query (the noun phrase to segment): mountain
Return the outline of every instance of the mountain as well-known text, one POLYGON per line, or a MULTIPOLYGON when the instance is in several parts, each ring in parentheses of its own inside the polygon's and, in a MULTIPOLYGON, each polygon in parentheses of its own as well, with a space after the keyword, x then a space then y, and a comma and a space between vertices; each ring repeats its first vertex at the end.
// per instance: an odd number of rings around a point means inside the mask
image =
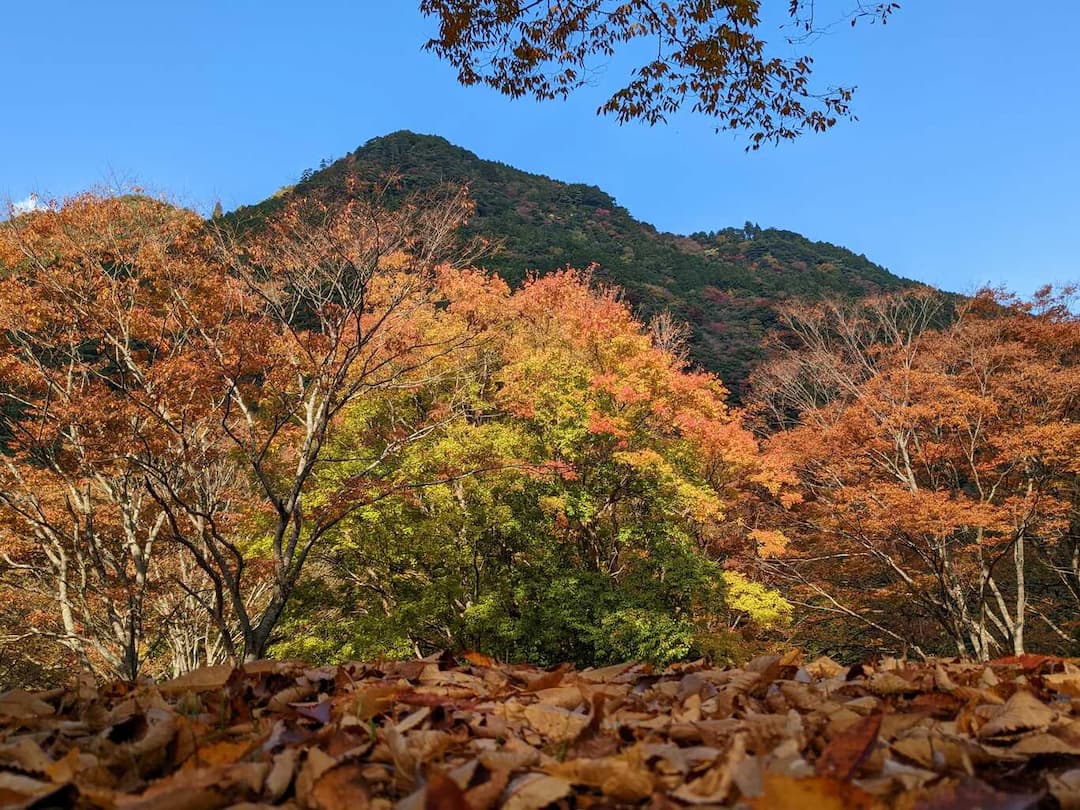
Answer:
POLYGON ((569 265, 582 268, 595 264, 597 278, 620 285, 640 316, 646 319, 667 308, 692 326, 691 360, 720 375, 737 399, 753 367, 763 357, 762 338, 777 325, 777 307, 788 300, 862 296, 901 288, 915 283, 896 276, 862 256, 829 243, 814 242, 793 232, 752 225, 684 236, 658 232, 653 226, 638 220, 599 187, 582 184, 569 184, 482 158, 439 137, 402 131, 371 140, 352 153, 315 171, 305 170, 302 181, 257 204, 226 215, 236 226, 255 226, 293 195, 345 192, 348 177, 377 182, 393 172, 400 175, 403 191, 422 190, 442 184, 467 184, 477 212, 466 228, 468 235, 486 237, 500 247, 483 262, 512 283, 520 282, 529 271, 546 272, 569 265))

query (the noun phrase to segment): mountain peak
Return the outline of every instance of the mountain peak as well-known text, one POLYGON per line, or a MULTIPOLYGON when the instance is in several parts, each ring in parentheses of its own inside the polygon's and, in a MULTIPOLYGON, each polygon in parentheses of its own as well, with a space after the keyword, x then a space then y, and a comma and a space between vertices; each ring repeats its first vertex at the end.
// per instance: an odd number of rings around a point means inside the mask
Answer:
POLYGON ((346 194, 348 178, 377 182, 394 173, 401 178, 403 192, 428 190, 443 184, 466 184, 476 205, 476 217, 465 227, 466 236, 482 236, 500 248, 486 260, 487 267, 515 284, 531 272, 545 273, 566 266, 595 267, 598 279, 621 286, 640 316, 647 319, 662 310, 669 310, 692 326, 691 359, 721 376, 736 396, 763 355, 762 337, 777 326, 779 304, 792 299, 859 296, 911 285, 860 255, 829 243, 815 242, 793 232, 751 225, 683 236, 663 233, 637 219, 599 187, 578 183, 567 183, 482 158, 440 136, 402 130, 371 139, 344 157, 306 175, 300 183, 265 201, 230 214, 235 222, 255 224, 293 195, 339 190, 346 194))
POLYGON ((416 133, 409 130, 399 130, 388 134, 371 138, 347 157, 363 154, 387 157, 395 156, 407 161, 428 158, 440 153, 452 155, 462 159, 480 160, 474 153, 452 143, 447 139, 439 135, 416 133))

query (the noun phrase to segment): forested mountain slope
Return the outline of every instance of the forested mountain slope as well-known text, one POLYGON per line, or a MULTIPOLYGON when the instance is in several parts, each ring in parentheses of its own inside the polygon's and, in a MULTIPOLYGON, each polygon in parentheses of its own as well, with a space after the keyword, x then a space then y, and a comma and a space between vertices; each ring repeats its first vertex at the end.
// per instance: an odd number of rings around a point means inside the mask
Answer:
POLYGON ((482 158, 441 138, 402 131, 374 139, 337 161, 327 162, 317 171, 305 171, 302 181, 257 204, 228 214, 229 221, 248 226, 256 224, 291 196, 339 191, 346 194, 349 178, 379 182, 392 173, 399 173, 402 191, 424 190, 443 184, 467 184, 477 212, 467 228, 469 235, 490 239, 495 246, 483 264, 515 283, 532 270, 544 273, 569 265, 582 268, 595 264, 597 277, 621 286, 643 319, 667 308, 693 327, 691 358, 709 371, 718 372, 737 397, 761 354, 761 338, 776 325, 776 307, 791 298, 856 297, 912 285, 858 254, 828 243, 811 241, 796 233, 752 225, 684 236, 663 233, 636 219, 607 193, 594 186, 565 183, 482 158))

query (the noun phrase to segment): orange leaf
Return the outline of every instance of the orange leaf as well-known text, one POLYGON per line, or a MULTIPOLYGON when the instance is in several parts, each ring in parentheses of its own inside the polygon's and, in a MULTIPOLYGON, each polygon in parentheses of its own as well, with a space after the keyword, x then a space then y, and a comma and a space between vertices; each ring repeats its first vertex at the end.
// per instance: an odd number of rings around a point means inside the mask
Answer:
POLYGON ((362 775, 362 766, 358 763, 347 763, 329 769, 317 780, 308 797, 308 804, 318 810, 362 810, 370 806, 370 791, 362 775))
POLYGON ((850 783, 822 777, 800 779, 774 774, 767 774, 764 779, 764 794, 751 801, 751 806, 757 810, 875 810, 879 805, 873 796, 850 783))
POLYGON ((934 787, 914 805, 914 810, 971 810, 976 807, 982 810, 1025 810, 1039 804, 1040 796, 1036 794, 1016 794, 999 792, 987 785, 970 779, 963 782, 944 782, 934 787))
POLYGON ((845 780, 849 780, 870 752, 877 738, 882 722, 882 714, 873 714, 857 722, 834 738, 824 749, 816 764, 817 774, 845 780))
POLYGON ((547 672, 529 681, 523 689, 524 692, 534 692, 555 687, 561 683, 565 674, 570 667, 570 664, 565 664, 550 672, 547 672))
POLYGON ((1017 656, 1015 655, 996 659, 989 662, 990 666, 1008 667, 1009 666, 1017 666, 1026 671, 1036 671, 1042 668, 1045 663, 1057 663, 1061 661, 1059 657, 1033 654, 1024 654, 1017 656))
POLYGON ((182 770, 192 770, 208 766, 220 766, 233 764, 241 760, 257 747, 259 741, 248 739, 235 740, 222 740, 197 749, 194 756, 186 760, 183 766, 182 770))
POLYGON ((458 784, 444 773, 436 771, 429 777, 425 793, 424 806, 425 810, 471 810, 470 805, 458 784))
POLYGON ((491 667, 495 666, 497 662, 491 657, 477 651, 467 651, 459 657, 478 667, 491 667))

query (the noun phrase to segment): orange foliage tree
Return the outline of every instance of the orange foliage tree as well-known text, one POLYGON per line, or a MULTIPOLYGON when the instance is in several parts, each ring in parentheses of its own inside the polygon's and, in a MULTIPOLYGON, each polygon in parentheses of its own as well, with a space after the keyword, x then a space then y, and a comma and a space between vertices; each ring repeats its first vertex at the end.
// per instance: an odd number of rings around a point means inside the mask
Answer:
POLYGON ((957 307, 939 293, 917 291, 847 307, 833 306, 788 314, 788 324, 801 342, 757 375, 758 405, 781 430, 771 441, 795 459, 806 489, 801 560, 789 560, 784 569, 797 574, 819 608, 867 623, 897 646, 910 643, 916 651, 951 651, 984 659, 1000 652, 1023 654, 1033 631, 1043 645, 1075 643, 1067 625, 1077 606, 1078 476, 1080 469, 1080 321, 1062 299, 1043 292, 1030 304, 984 292, 957 307), (936 624, 938 632, 920 632, 919 617, 936 624))
POLYGON ((619 569, 619 532, 651 507, 638 499, 655 499, 655 508, 673 510, 701 547, 728 554, 746 552, 748 503, 777 496, 792 479, 783 467, 761 453, 754 435, 743 428, 739 412, 727 406, 727 391, 715 375, 686 368, 685 350, 664 319, 645 330, 614 289, 591 290, 587 278, 568 271, 532 280, 512 300, 514 318, 500 378, 499 404, 544 437, 546 456, 560 464, 598 503, 578 516, 564 514, 566 529, 598 569, 619 569), (602 536, 612 545, 597 544, 602 536))
POLYGON ((319 466, 335 463, 324 456, 326 437, 343 408, 385 390, 421 389, 444 371, 438 362, 474 340, 474 329, 448 312, 440 282, 454 275, 439 266, 468 207, 460 193, 437 202, 410 200, 390 209, 376 196, 359 193, 337 207, 311 202, 289 207, 258 237, 215 232, 193 214, 140 197, 78 197, 60 208, 13 219, 0 230, 0 337, 4 344, 0 384, 10 404, 0 506, 5 567, 17 586, 48 598, 56 619, 30 628, 66 644, 86 666, 133 678, 156 644, 173 646, 175 670, 218 657, 261 657, 309 556, 328 529, 377 492, 378 465, 429 428, 406 424, 385 435, 368 469, 356 472, 338 497, 313 500, 310 491, 319 466), (181 627, 180 616, 199 617, 177 639, 157 637, 181 627))
POLYGON ((22 603, 40 608, 24 625, 24 633, 55 639, 68 648, 82 665, 132 679, 140 670, 148 645, 174 606, 166 594, 169 563, 161 552, 169 529, 164 515, 146 487, 145 462, 179 458, 177 444, 161 433, 158 412, 175 408, 204 423, 206 404, 189 387, 184 354, 192 336, 177 300, 214 300, 201 260, 192 254, 191 241, 202 225, 197 216, 144 199, 82 196, 57 211, 45 211, 11 220, 0 231, 0 344, 0 386, 10 406, 0 485, 0 532, 7 571, 25 595, 22 603))

